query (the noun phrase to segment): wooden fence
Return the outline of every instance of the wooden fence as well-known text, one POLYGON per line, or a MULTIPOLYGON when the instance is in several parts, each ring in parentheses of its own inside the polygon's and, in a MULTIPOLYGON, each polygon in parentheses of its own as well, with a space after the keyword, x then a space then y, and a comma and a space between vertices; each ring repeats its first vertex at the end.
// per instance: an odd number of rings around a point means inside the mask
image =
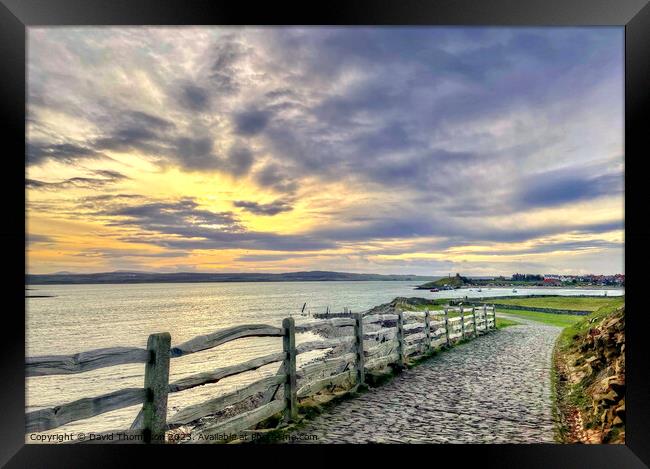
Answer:
POLYGON ((334 313, 331 318, 295 324, 294 318, 284 318, 281 328, 262 324, 236 326, 199 336, 172 347, 170 333, 151 334, 148 339, 147 348, 116 347, 93 350, 72 355, 28 357, 26 361, 26 376, 37 376, 79 373, 105 367, 134 363, 145 363, 144 388, 129 388, 90 398, 84 398, 54 407, 26 413, 26 433, 47 431, 69 423, 130 406, 142 404, 142 409, 129 429, 104 432, 93 440, 103 442, 100 435, 120 433, 131 442, 165 443, 165 431, 188 424, 260 393, 265 393, 261 404, 254 409, 201 429, 204 435, 230 434, 249 429, 266 419, 282 412, 284 422, 296 421, 298 414, 298 399, 304 399, 328 388, 341 387, 350 389, 364 384, 366 373, 390 366, 402 369, 408 360, 424 357, 437 348, 449 346, 462 339, 478 336, 495 328, 496 312, 492 305, 479 307, 447 307, 442 311, 402 312, 390 314, 334 313), (169 383, 170 360, 216 347, 243 337, 282 337, 283 350, 242 363, 192 375, 169 383), (185 408, 168 418, 167 403, 169 393, 181 392, 277 362, 281 363, 278 372, 234 391, 185 408), (324 329, 336 330, 335 337, 296 344, 295 335, 324 329), (314 350, 331 350, 324 358, 296 367, 296 356, 314 350), (280 387, 283 391, 281 399, 277 397, 280 387))

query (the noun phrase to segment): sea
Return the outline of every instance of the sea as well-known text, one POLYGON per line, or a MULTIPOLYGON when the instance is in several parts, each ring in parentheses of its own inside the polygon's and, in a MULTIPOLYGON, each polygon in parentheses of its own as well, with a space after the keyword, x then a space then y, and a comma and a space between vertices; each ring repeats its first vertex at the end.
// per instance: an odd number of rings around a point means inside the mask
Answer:
MULTIPOLYGON (((240 324, 265 324, 280 326, 284 317, 294 316, 297 323, 308 320, 313 313, 348 309, 354 312, 360 312, 398 297, 451 298, 548 294, 559 295, 600 295, 615 296, 625 294, 623 289, 609 289, 517 288, 516 294, 509 288, 462 289, 436 292, 415 289, 417 281, 330 281, 326 282, 271 282, 171 283, 78 285, 29 285, 26 301, 26 356, 70 354, 98 348, 121 346, 146 347, 148 335, 159 332, 170 332, 173 345, 216 330, 240 324)), ((99 369, 78 374, 32 377, 26 378, 26 412, 55 406, 82 398, 96 396, 126 388, 143 386, 144 364, 130 364, 99 369)), ((239 339, 215 348, 171 360, 170 381, 241 362, 282 350, 281 337, 239 339)), ((261 378, 276 373, 279 364, 271 364, 257 370, 224 379, 217 383, 169 395, 168 412, 170 416, 182 408, 236 389, 261 378)), ((68 424, 45 433, 52 434, 117 430, 129 428, 141 406, 133 406, 68 424)), ((323 352, 316 351, 299 356, 298 366, 323 352)), ((317 339, 311 333, 297 335, 297 343, 317 339)))

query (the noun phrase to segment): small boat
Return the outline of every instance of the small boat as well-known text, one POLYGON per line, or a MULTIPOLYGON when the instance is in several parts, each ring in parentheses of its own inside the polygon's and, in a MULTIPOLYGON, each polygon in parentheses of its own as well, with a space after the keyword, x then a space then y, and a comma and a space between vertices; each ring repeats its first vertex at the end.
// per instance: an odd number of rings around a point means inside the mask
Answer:
POLYGON ((439 289, 437 288, 434 288, 430 289, 430 292, 439 292, 439 289))
POLYGON ((476 290, 478 291, 476 292, 482 292, 482 289, 480 288, 476 290))
POLYGON ((512 292, 515 293, 518 291, 515 289, 513 289, 512 292))

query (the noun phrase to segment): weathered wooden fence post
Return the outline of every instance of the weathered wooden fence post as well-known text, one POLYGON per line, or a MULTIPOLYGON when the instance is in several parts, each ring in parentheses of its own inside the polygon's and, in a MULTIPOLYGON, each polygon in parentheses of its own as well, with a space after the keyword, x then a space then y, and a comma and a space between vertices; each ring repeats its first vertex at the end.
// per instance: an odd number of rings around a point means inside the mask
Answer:
POLYGON ((425 312, 425 341, 426 339, 425 346, 425 353, 429 353, 431 349, 431 341, 430 320, 430 314, 428 309, 426 309, 425 312))
POLYGON ((460 306, 461 324, 461 329, 462 333, 461 338, 464 339, 465 337, 465 330, 464 311, 463 306, 460 306))
POLYGON ((472 309, 472 318, 473 322, 474 336, 477 337, 478 335, 477 323, 476 318, 476 307, 473 306, 472 309))
POLYGON ((298 415, 297 402, 296 358, 295 335, 295 322, 294 318, 290 317, 284 319, 282 325, 285 330, 283 338, 283 350, 286 355, 284 362, 284 368, 286 375, 286 379, 284 387, 284 397, 286 404, 284 422, 295 421, 298 415))
POLYGON ((403 318, 403 311, 398 311, 397 329, 398 349, 399 353, 398 360, 398 367, 403 369, 405 362, 405 352, 404 341, 403 318))
POLYGON ((483 309, 483 313, 485 328, 485 332, 486 334, 489 330, 488 321, 487 310, 487 306, 488 305, 484 304, 483 309))
POLYGON ((493 303, 492 309, 493 307, 493 318, 494 322, 493 326, 495 330, 496 328, 496 307, 493 303))
POLYGON ((354 313, 353 316, 355 320, 356 351, 357 381, 357 385, 365 385, 364 352, 363 345, 364 347, 363 326, 363 313, 354 313))
POLYGON ((446 343, 447 347, 450 347, 450 341, 449 324, 448 311, 448 307, 444 307, 444 319, 445 325, 446 343))
POLYGON ((147 391, 147 399, 143 405, 143 437, 145 443, 165 444, 165 437, 169 383, 171 337, 168 332, 149 335, 147 349, 151 354, 150 360, 145 366, 144 386, 147 391))

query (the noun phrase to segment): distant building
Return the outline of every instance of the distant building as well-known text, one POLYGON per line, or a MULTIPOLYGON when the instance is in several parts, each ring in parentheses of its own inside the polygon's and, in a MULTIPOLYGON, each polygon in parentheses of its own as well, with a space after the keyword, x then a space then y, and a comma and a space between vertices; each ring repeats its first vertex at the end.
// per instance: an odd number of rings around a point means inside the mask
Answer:
POLYGON ((562 283, 559 278, 547 278, 549 277, 543 279, 543 285, 548 286, 558 286, 562 283))

